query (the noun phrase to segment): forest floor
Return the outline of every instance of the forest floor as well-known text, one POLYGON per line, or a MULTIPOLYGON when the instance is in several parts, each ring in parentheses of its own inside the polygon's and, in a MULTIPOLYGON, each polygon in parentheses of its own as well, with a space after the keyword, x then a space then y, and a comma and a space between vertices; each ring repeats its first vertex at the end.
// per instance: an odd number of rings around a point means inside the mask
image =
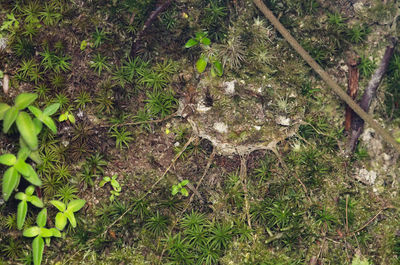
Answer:
MULTIPOLYGON (((12 106, 20 93, 34 93, 38 97, 32 105, 42 109, 57 102, 60 108, 52 115, 57 127, 57 134, 44 125, 38 136, 37 152, 41 161, 28 158, 42 182, 34 191, 47 208, 46 228, 56 227, 57 209, 52 201, 57 200, 66 204, 72 201, 85 200, 85 205, 75 212, 76 228, 69 218, 60 238, 55 237, 44 247, 42 264, 288 264, 400 264, 400 238, 398 153, 367 125, 354 152, 348 153, 348 133, 344 130, 345 105, 287 43, 251 1, 195 0, 162 1, 146 0, 133 1, 77 0, 38 1, 30 0, 3 0, 0 4, 0 71, 3 88, 9 77, 9 86, 0 93, 0 101, 12 106), (162 12, 154 13, 162 5, 162 12)), ((396 23, 399 9, 397 1, 360 0, 356 1, 268 0, 266 4, 315 60, 347 91, 349 69, 347 62, 350 57, 358 60, 359 82, 358 99, 382 58, 390 36, 397 37, 399 30, 396 23)), ((9 199, 0 201, 0 264, 33 264, 32 238, 23 236, 28 228, 40 223, 37 217, 41 209, 29 204, 23 227, 19 229, 19 199, 14 197, 17 192, 22 192, 31 184, 23 178, 9 199)), ((396 49, 369 113, 388 131, 396 137, 400 137, 400 51, 396 49)), ((23 147, 20 127, 13 125, 8 132, 0 134, 0 152, 15 154, 23 147)), ((0 165, 4 187, 7 166, 0 165)))

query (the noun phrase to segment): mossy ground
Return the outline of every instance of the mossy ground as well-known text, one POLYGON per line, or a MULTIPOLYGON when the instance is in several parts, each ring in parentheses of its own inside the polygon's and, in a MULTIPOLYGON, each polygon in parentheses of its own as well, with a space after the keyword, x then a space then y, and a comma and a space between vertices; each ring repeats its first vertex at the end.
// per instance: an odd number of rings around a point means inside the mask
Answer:
MULTIPOLYGON (((44 163, 35 167, 43 181, 42 194, 49 211, 49 225, 53 224, 56 211, 48 202, 53 199, 86 199, 86 206, 77 213, 78 227, 68 228, 64 238, 54 239, 44 252, 43 264, 351 264, 357 253, 373 264, 400 264, 398 155, 375 135, 363 139, 352 157, 343 155, 347 140, 343 131, 344 106, 316 76, 249 1, 199 0, 175 0, 142 37, 137 57, 128 58, 132 39, 155 7, 157 1, 77 1, 58 0, 54 1, 1 1, 0 21, 7 21, 6 14, 14 13, 20 27, 3 32, 8 39, 8 46, 0 52, 0 70, 12 76, 9 94, 1 94, 1 102, 10 102, 22 91, 38 93, 40 107, 54 101, 63 104, 62 112, 69 111, 75 115, 77 123, 59 122, 56 136, 46 132, 40 136, 40 151, 44 163), (237 154, 215 154, 208 167, 214 148, 208 140, 199 138, 183 148, 195 133, 188 119, 196 120, 199 126, 222 141, 235 145, 268 142, 288 132, 282 118, 298 125, 295 132, 280 140, 276 148, 283 162, 270 150, 257 150, 246 156, 247 174, 245 182, 240 175, 241 157, 237 154), (208 67, 203 75, 196 72, 194 65, 201 53, 216 56, 224 65, 223 77, 211 77, 208 67), (212 43, 210 47, 185 49, 183 44, 198 31, 207 31, 212 43), (121 194, 110 201, 111 186, 98 187, 102 177, 115 175, 122 186, 121 194), (46 50, 68 61, 69 70, 49 66, 43 58, 46 50), (184 179, 190 180, 189 197, 171 194, 171 187, 184 179), (362 180, 360 169, 378 174, 374 184, 362 180), (216 135, 214 126, 217 121, 227 124, 227 132, 216 135), (202 100, 211 108, 204 117, 196 109, 202 100), (236 81, 234 94, 226 93, 226 82, 236 81), (187 107, 180 116, 169 116, 178 110, 179 104, 187 107), (32 60, 27 72, 22 69, 32 60), (162 177, 172 162, 174 166, 162 177), (89 45, 81 49, 84 39, 89 45), (297 179, 305 183, 305 190, 297 179)), ((361 91, 379 61, 386 44, 385 36, 395 15, 394 3, 377 1, 268 0, 267 4, 311 55, 345 88, 347 83, 345 63, 347 52, 353 51, 363 58, 360 83, 361 91)), ((16 227, 16 199, 0 204, 0 264, 30 264, 31 239, 23 237, 16 227)), ((398 130, 400 112, 398 86, 400 67, 397 50, 388 74, 380 88, 373 115, 389 130, 398 130)), ((17 151, 17 130, 7 135, 1 134, 0 152, 17 151)), ((25 227, 35 223, 37 211, 30 209, 25 227)), ((398 28, 390 33, 397 36, 398 28)))

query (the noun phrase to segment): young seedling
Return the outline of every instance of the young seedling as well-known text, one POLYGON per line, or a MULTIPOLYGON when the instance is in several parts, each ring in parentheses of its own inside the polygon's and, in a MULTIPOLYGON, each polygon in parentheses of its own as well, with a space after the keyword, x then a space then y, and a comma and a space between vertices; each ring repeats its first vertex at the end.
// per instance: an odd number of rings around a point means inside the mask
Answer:
POLYGON ((0 163, 10 167, 5 172, 3 176, 2 186, 3 198, 6 202, 10 196, 12 192, 19 184, 21 175, 27 180, 34 185, 40 186, 42 183, 32 166, 25 162, 30 153, 29 149, 25 147, 20 149, 20 150, 16 156, 12 154, 4 154, 0 156, 0 163))
POLYGON ((22 201, 18 204, 17 217, 17 227, 20 231, 21 230, 25 221, 28 208, 28 206, 27 202, 29 202, 35 206, 39 208, 43 208, 44 205, 41 199, 34 195, 33 194, 35 190, 34 186, 30 185, 30 186, 26 188, 25 193, 22 192, 18 192, 15 196, 16 200, 17 199, 22 201))
POLYGON ((23 236, 28 237, 35 237, 32 243, 33 261, 34 265, 40 265, 42 260, 44 247, 44 242, 43 238, 45 238, 47 247, 50 245, 50 237, 61 237, 61 233, 57 229, 53 228, 48 229, 43 227, 46 225, 47 217, 47 209, 45 208, 39 213, 37 217, 36 222, 38 226, 34 226, 24 230, 23 232, 23 236))
MULTIPOLYGON (((201 54, 199 59, 196 62, 196 68, 199 73, 200 73, 204 72, 209 61, 211 64, 211 74, 213 77, 218 76, 222 76, 223 72, 223 67, 221 62, 214 56, 208 56, 208 57, 203 54, 201 54)), ((185 48, 190 48, 198 45, 209 46, 210 46, 211 42, 211 41, 207 36, 207 32, 200 32, 196 33, 194 38, 190 39, 185 45, 185 48)))
POLYGON ((79 200, 74 200, 70 201, 67 205, 60 201, 57 200, 53 200, 49 202, 56 207, 60 212, 56 215, 55 221, 55 225, 58 230, 62 231, 65 227, 67 223, 68 219, 73 228, 77 227, 76 226, 76 220, 74 215, 75 214, 73 213, 78 211, 85 205, 86 201, 81 199, 77 199, 79 200))
POLYGON ((183 187, 186 186, 189 182, 188 180, 184 180, 182 181, 176 185, 173 185, 172 188, 172 194, 174 197, 177 193, 181 193, 183 196, 187 197, 189 195, 187 189, 183 187))
POLYGON ((73 124, 75 124, 75 118, 73 114, 68 111, 67 111, 63 113, 59 116, 59 120, 60 122, 64 121, 68 121, 67 120, 73 124))
POLYGON ((117 197, 119 196, 121 191, 121 187, 117 180, 116 180, 118 176, 119 175, 115 174, 110 178, 109 176, 105 176, 101 181, 100 180, 99 187, 103 187, 106 183, 110 183, 113 189, 113 190, 110 191, 111 195, 109 199, 110 199, 111 202, 114 201, 115 197, 117 197))

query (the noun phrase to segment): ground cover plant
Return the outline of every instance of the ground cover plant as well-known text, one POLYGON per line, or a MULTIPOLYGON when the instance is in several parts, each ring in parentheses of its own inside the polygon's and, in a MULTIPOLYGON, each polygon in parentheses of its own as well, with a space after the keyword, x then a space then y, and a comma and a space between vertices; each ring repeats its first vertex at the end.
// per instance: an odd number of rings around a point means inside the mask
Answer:
MULTIPOLYGON (((0 181, 1 185, 0 216, 0 264, 260 264, 400 264, 398 153, 366 125, 354 152, 347 152, 348 132, 344 132, 345 106, 304 62, 251 1, 201 0, 158 1, 154 0, 91 1, 71 0, 5 0, 0 2, 0 181)), ((264 2, 311 56, 347 91, 350 67, 347 60, 354 57, 359 74, 357 101, 378 67, 386 46, 398 37, 398 3, 394 1, 269 0, 264 2)), ((376 120, 398 139, 400 119, 399 93, 400 55, 397 46, 369 112, 376 120)))

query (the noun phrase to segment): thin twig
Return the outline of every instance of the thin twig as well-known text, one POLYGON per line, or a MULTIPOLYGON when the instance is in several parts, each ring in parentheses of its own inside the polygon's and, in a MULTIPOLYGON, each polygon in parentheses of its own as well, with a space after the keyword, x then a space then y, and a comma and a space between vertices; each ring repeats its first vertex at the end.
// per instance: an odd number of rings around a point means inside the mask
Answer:
POLYGON ((379 216, 386 208, 381 209, 374 217, 373 217, 368 221, 361 227, 350 234, 349 236, 353 236, 357 233, 363 230, 364 229, 379 216))
POLYGON ((346 199, 345 214, 345 225, 346 233, 347 235, 349 230, 348 223, 348 200, 349 196, 347 195, 346 194, 346 199))
POLYGON ((131 48, 130 55, 133 59, 135 57, 138 49, 138 43, 144 34, 151 25, 157 16, 162 12, 171 4, 172 0, 166 0, 158 5, 150 14, 146 21, 145 22, 142 29, 141 30, 134 38, 132 42, 131 48))
MULTIPOLYGON (((390 45, 387 46, 383 57, 379 66, 375 71, 370 80, 366 88, 359 104, 362 109, 366 112, 368 112, 372 101, 375 98, 377 89, 379 86, 388 68, 390 60, 394 52, 397 42, 397 40, 393 38, 390 45)), ((353 115, 351 127, 351 135, 347 150, 350 154, 354 152, 359 138, 363 131, 364 125, 364 120, 357 115, 353 115)))

